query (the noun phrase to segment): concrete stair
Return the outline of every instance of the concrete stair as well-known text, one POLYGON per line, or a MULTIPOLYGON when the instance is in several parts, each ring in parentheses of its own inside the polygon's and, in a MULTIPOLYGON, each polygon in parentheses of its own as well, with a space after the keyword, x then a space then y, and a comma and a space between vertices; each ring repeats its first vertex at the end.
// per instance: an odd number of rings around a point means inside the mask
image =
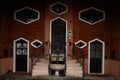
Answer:
POLYGON ((82 77, 83 72, 82 67, 81 65, 80 67, 80 63, 76 63, 76 60, 70 59, 72 58, 67 56, 67 62, 66 60, 67 66, 67 71, 66 75, 70 76, 81 77, 82 77))
POLYGON ((32 72, 32 76, 47 75, 48 75, 48 60, 44 58, 42 58, 42 60, 41 58, 39 62, 35 62, 37 63, 33 66, 32 72))
MULTIPOLYGON (((81 68, 80 63, 76 63, 76 60, 70 59, 72 58, 67 56, 66 62, 67 64, 66 76, 71 76, 78 77, 82 77, 83 71, 82 70, 82 66, 81 68)), ((35 62, 37 63, 33 66, 32 72, 32 76, 38 76, 45 75, 49 75, 48 72, 48 67, 49 61, 48 60, 50 59, 46 58, 42 58, 42 60, 41 58, 39 62, 35 62)), ((58 75, 58 72, 56 72, 56 75, 58 75)))

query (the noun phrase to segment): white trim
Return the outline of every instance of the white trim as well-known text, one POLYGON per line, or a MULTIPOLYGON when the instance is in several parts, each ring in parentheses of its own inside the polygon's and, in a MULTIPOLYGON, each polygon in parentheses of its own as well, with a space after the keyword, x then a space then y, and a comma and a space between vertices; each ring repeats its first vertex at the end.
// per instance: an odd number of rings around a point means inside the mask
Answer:
POLYGON ((105 42, 101 41, 101 40, 97 38, 95 39, 94 39, 90 41, 89 40, 88 47, 88 74, 104 74, 104 66, 105 68, 104 61, 105 56, 104 58, 105 52, 105 42), (103 44, 102 48, 103 46, 102 50, 103 48, 102 53, 102 73, 90 73, 90 43, 96 41, 96 40, 102 43, 103 44))
MULTIPOLYGON (((67 54, 67 20, 64 19, 60 17, 56 17, 58 18, 55 18, 51 20, 50 21, 50 45, 51 43, 51 34, 52 30, 51 32, 52 26, 52 22, 58 19, 60 19, 66 22, 66 56, 67 54)), ((50 54, 51 52, 51 45, 50 47, 50 54)))
POLYGON ((37 39, 33 41, 32 40, 31 45, 35 48, 40 48, 38 47, 42 46, 43 43, 37 39), (36 41, 40 43, 42 45, 38 46, 36 46, 32 43, 36 42, 36 41))
POLYGON ((105 20, 105 12, 99 9, 93 7, 89 7, 89 8, 79 11, 79 17, 78 15, 79 19, 80 20, 87 23, 91 25, 93 25, 104 20, 105 20), (97 21, 93 23, 91 23, 85 20, 80 18, 81 14, 80 16, 81 12, 83 12, 91 9, 94 9, 95 10, 103 13, 103 19, 97 21))
POLYGON ((27 73, 29 73, 29 41, 24 38, 20 37, 22 38, 19 38, 15 40, 14 39, 13 46, 13 52, 14 50, 13 59, 13 72, 16 72, 16 52, 15 54, 16 50, 16 41, 18 41, 22 39, 23 40, 27 42, 27 47, 28 45, 27 50, 28 48, 27 55, 27 73))
POLYGON ((81 40, 80 40, 76 42, 75 41, 75 46, 82 49, 83 48, 87 46, 87 43, 81 40), (84 44, 84 45, 80 47, 76 46, 77 42, 78 43, 81 42, 84 44))
POLYGON ((14 20, 15 20, 24 24, 29 24, 40 19, 40 12, 32 8, 28 7, 24 7, 24 8, 14 11, 14 20), (16 13, 21 11, 25 9, 28 9, 34 11, 38 13, 38 18, 32 20, 28 22, 27 23, 16 18, 16 13))
POLYGON ((60 15, 61 15, 67 12, 68 10, 68 6, 65 4, 61 2, 57 2, 55 3, 50 5, 50 11, 55 14, 60 15), (66 7, 66 10, 63 12, 59 13, 59 14, 55 12, 52 10, 52 6, 57 5, 55 4, 60 4, 66 7))

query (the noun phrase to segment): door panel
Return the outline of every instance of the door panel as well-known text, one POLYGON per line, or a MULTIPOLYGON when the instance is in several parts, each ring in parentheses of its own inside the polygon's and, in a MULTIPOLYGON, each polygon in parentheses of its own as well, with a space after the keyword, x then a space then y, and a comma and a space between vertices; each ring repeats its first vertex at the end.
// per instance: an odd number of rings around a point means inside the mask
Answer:
POLYGON ((23 72, 27 72, 27 55, 18 55, 20 56, 16 56, 16 71, 17 71, 20 72, 18 71, 23 72))
POLYGON ((16 71, 21 72, 27 72, 27 50, 28 52, 27 48, 27 44, 29 44, 25 41, 21 39, 22 40, 17 41, 16 44, 16 55, 15 53, 16 57, 16 60, 15 58, 16 62, 16 66, 15 64, 16 70, 16 71))
POLYGON ((102 56, 103 52, 102 54, 103 50, 102 47, 103 49, 103 44, 102 43, 98 41, 93 41, 95 42, 90 43, 90 73, 102 73, 102 60, 103 56, 102 58, 103 54, 102 56))
MULTIPOLYGON (((51 54, 66 54, 66 22, 58 18, 59 19, 57 19, 53 21, 52 20, 51 31, 51 54)), ((59 62, 60 62, 60 61, 59 60, 59 62)))
POLYGON ((66 22, 60 19, 58 19, 52 22, 52 30, 51 34, 52 32, 51 39, 51 43, 58 44, 65 44, 66 40, 66 22))

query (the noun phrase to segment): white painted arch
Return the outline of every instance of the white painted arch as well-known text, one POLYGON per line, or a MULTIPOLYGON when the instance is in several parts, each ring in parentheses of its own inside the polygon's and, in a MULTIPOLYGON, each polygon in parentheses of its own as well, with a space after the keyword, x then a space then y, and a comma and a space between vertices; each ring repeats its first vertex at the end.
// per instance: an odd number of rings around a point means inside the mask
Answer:
POLYGON ((27 54, 27 73, 29 73, 29 41, 26 39, 21 37, 19 38, 15 40, 14 39, 13 46, 13 72, 16 72, 16 42, 22 39, 23 40, 27 42, 27 51, 28 49, 27 54))
MULTIPOLYGON (((60 17, 57 17, 51 20, 50 21, 50 45, 51 43, 51 35, 52 29, 51 31, 52 27, 52 22, 58 19, 60 19, 66 22, 66 44, 67 42, 67 37, 68 39, 67 34, 67 30, 68 32, 67 27, 67 20, 64 19, 60 17)), ((66 45, 66 56, 67 54, 67 43, 66 45)), ((51 46, 50 48, 50 54, 51 52, 51 46)))
POLYGON ((97 38, 95 39, 94 39, 88 42, 88 74, 99 74, 97 73, 90 73, 90 43, 91 43, 97 40, 98 41, 102 43, 103 44, 102 49, 102 73, 98 73, 100 74, 104 74, 104 70, 105 64, 104 66, 105 56, 105 42, 97 38))

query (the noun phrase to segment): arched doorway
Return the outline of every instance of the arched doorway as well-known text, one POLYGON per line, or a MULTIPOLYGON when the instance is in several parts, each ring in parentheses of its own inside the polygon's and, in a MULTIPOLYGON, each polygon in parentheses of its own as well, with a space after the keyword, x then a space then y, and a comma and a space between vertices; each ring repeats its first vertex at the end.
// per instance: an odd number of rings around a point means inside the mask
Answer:
POLYGON ((23 38, 20 38, 14 41, 14 61, 13 59, 14 63, 13 68, 13 72, 29 72, 29 41, 23 38))
POLYGON ((88 54, 89 52, 88 56, 88 60, 89 64, 88 69, 88 73, 94 73, 92 74, 96 73, 100 73, 104 74, 104 51, 105 45, 103 44, 106 44, 102 41, 98 39, 95 39, 89 42, 89 50, 88 54))
POLYGON ((66 48, 67 36, 66 38, 67 34, 66 35, 67 31, 67 21, 59 17, 57 18, 56 18, 52 20, 51 19, 50 25, 51 23, 50 34, 50 42, 51 46, 50 50, 52 50, 49 52, 53 52, 56 51, 57 48, 55 47, 59 47, 60 50, 60 48, 65 51, 63 52, 66 53, 66 48), (60 45, 64 46, 61 48, 60 45))
POLYGON ((66 26, 66 21, 64 19, 60 18, 57 18, 51 21, 51 27, 50 31, 51 29, 50 34, 50 52, 49 67, 49 74, 51 75, 55 75, 55 72, 58 71, 59 71, 59 75, 61 76, 65 76, 66 72, 66 29, 67 31, 66 26))

